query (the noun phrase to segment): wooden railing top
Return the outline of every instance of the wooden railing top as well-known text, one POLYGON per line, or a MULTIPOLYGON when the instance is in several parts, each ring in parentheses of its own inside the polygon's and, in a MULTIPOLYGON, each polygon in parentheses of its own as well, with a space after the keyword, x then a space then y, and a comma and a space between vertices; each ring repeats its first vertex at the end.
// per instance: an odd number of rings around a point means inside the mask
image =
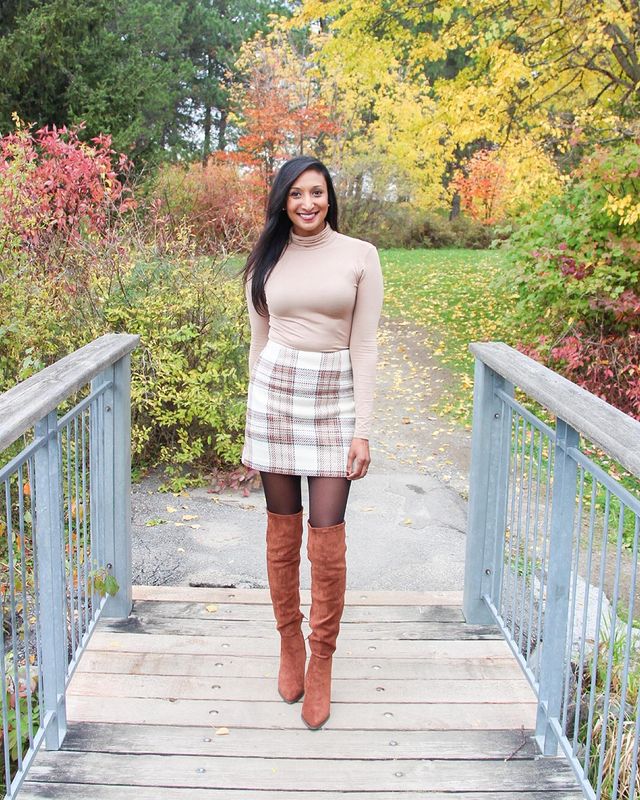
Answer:
POLYGON ((140 339, 139 335, 125 334, 105 334, 20 383, 0 396, 0 451, 6 448, 44 416, 54 409, 64 400, 89 382, 102 371, 136 348, 140 339))
POLYGON ((600 447, 624 467, 635 475, 640 477, 640 422, 579 386, 502 342, 477 342, 470 345, 471 352, 484 363, 515 386, 521 389, 551 412, 565 421, 592 442, 600 447))

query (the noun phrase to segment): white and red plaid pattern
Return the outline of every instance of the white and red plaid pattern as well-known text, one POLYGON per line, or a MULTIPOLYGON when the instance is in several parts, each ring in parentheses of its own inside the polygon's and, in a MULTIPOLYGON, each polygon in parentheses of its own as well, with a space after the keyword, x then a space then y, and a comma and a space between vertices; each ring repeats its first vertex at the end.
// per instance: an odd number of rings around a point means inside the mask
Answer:
POLYGON ((241 463, 259 470, 283 474, 334 477, 345 477, 348 453, 355 428, 355 407, 353 391, 353 378, 349 350, 322 352, 298 350, 269 340, 253 365, 249 384, 245 436, 241 463))

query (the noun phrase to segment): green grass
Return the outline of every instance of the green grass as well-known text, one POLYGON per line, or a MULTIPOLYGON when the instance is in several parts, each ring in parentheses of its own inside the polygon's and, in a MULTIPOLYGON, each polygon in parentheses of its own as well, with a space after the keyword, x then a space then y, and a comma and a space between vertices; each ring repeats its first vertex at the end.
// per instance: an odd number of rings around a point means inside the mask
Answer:
POLYGON ((493 251, 453 250, 409 250, 389 249, 381 252, 385 289, 384 312, 391 316, 399 316, 425 327, 433 353, 452 373, 453 379, 435 410, 468 425, 471 420, 473 359, 468 347, 472 341, 504 341, 512 345, 518 340, 517 333, 509 329, 505 322, 505 311, 514 296, 506 290, 495 291, 493 280, 509 268, 502 253, 493 251))

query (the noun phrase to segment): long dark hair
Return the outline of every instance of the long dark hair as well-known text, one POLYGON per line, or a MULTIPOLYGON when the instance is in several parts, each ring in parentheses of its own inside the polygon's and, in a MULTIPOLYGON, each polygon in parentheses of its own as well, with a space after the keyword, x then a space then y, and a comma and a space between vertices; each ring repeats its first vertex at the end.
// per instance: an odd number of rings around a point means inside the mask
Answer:
POLYGON ((287 244, 292 223, 283 207, 286 207, 289 190, 300 174, 309 169, 314 169, 323 174, 327 184, 329 205, 326 221, 334 230, 338 231, 338 214, 336 194, 331 177, 327 168, 322 162, 312 156, 299 156, 289 160, 282 165, 275 176, 268 198, 265 225, 248 258, 243 271, 243 279, 245 284, 250 277, 252 279, 251 298, 255 308, 261 314, 267 312, 265 285, 267 278, 281 256, 287 244))

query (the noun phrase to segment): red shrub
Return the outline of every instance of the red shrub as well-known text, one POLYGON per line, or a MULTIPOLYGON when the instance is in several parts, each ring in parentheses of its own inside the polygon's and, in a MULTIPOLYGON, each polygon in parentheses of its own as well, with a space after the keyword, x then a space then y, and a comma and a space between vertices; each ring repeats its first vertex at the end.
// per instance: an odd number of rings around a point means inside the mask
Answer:
POLYGON ((610 334, 597 337, 589 337, 579 331, 575 331, 559 344, 551 349, 548 365, 561 372, 571 380, 633 417, 640 420, 640 331, 629 331, 621 335, 610 334))
POLYGON ((161 169, 153 190, 160 213, 165 212, 174 223, 186 223, 201 248, 206 252, 219 252, 220 245, 235 251, 245 249, 250 241, 256 237, 264 218, 264 209, 260 188, 256 186, 254 176, 243 170, 241 166, 211 157, 205 166, 197 162, 186 167, 179 165, 168 165, 161 169))
POLYGON ((59 255, 68 245, 76 243, 87 233, 101 237, 106 235, 113 215, 122 213, 136 204, 118 174, 126 173, 131 165, 127 157, 112 150, 110 137, 106 135, 95 137, 88 143, 80 141, 78 134, 84 124, 71 128, 44 127, 32 133, 18 121, 16 131, 0 138, 0 214, 5 232, 17 237, 32 250, 46 266, 53 248, 59 255))

